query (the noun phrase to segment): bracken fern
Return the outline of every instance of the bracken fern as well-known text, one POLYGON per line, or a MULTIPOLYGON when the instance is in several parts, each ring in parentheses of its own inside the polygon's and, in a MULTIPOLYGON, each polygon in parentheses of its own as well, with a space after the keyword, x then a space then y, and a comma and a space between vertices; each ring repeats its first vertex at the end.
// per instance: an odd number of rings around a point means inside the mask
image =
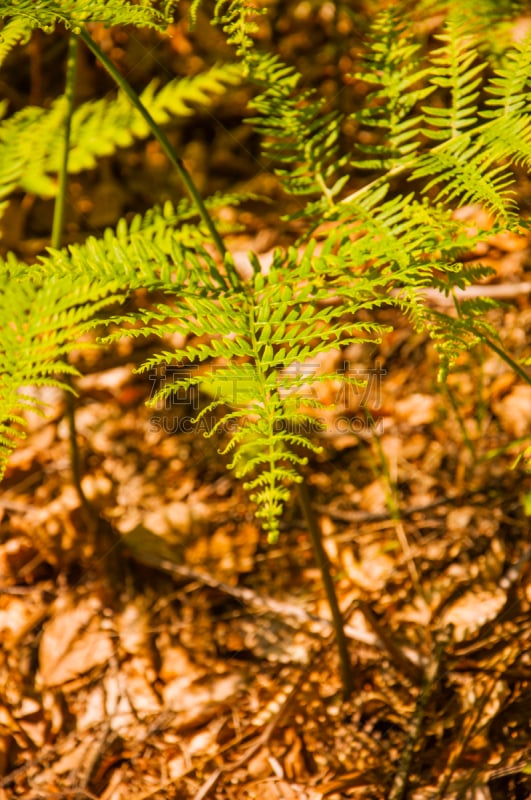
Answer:
MULTIPOLYGON (((364 104, 347 119, 304 85, 303 75, 271 53, 261 53, 252 42, 261 5, 245 0, 216 3, 215 20, 235 49, 235 61, 173 86, 146 89, 143 98, 157 122, 165 122, 168 113, 180 115, 245 79, 253 93, 247 118, 263 142, 262 158, 299 207, 300 247, 276 251, 268 271, 250 254, 248 271, 237 271, 230 253, 214 257, 210 232, 187 201, 153 210, 81 244, 49 251, 29 269, 10 257, 2 267, 1 326, 7 330, 1 450, 4 459, 15 444, 10 427, 28 400, 17 401, 17 386, 53 380, 52 373, 66 371, 63 356, 90 323, 113 325, 112 337, 181 333, 187 338, 184 347, 164 350, 138 368, 145 371, 175 364, 211 366, 210 401, 199 414, 217 413, 211 432, 229 431, 224 448, 237 475, 244 479, 271 539, 277 537, 283 508, 307 454, 316 448, 312 430, 316 400, 300 389, 324 377, 307 370, 319 355, 340 346, 381 336, 383 327, 360 321, 357 312, 395 303, 421 328, 428 330, 441 353, 444 370, 475 341, 490 341, 496 335, 483 319, 488 306, 481 300, 458 303, 455 317, 432 310, 423 300, 423 290, 435 286, 449 293, 485 275, 486 269, 464 267, 461 255, 482 237, 472 237, 451 212, 457 206, 472 202, 485 207, 493 218, 493 230, 518 230, 522 222, 512 188, 512 167, 531 165, 529 99, 531 38, 512 46, 488 79, 474 42, 478 26, 467 28, 452 2, 436 49, 431 54, 398 22, 406 6, 380 14, 368 39, 363 67, 356 77, 369 85, 364 104), (136 312, 106 315, 104 303, 139 288, 161 291, 165 299, 136 312), (346 121, 373 138, 353 154, 342 152, 340 132, 346 121), (23 374, 14 370, 20 341, 29 357, 23 374), (34 323, 44 299, 47 312, 45 329, 34 323)), ((5 197, 20 185, 44 195, 53 194, 54 130, 62 112, 60 99, 49 111, 27 109, 7 119, 0 133, 5 153, 12 153, 1 178, 5 197), (29 125, 42 125, 43 136, 36 150, 14 141, 15 130, 27 141, 29 125)), ((86 168, 99 156, 147 135, 147 126, 126 108, 125 97, 113 106, 98 100, 77 110, 70 171, 86 168), (96 144, 86 130, 95 117, 104 134, 96 144)), ((161 29, 172 5, 97 3, 91 7, 91 17, 112 24, 151 24, 161 29)), ((65 20, 73 27, 83 24, 84 4, 60 3, 20 4, 29 28, 49 26, 65 20)), ((204 372, 180 373, 159 397, 205 382, 204 372)), ((13 4, 0 3, 8 17, 6 38, 15 41, 13 4)), ((214 197, 207 208, 237 203, 241 197, 214 197)))

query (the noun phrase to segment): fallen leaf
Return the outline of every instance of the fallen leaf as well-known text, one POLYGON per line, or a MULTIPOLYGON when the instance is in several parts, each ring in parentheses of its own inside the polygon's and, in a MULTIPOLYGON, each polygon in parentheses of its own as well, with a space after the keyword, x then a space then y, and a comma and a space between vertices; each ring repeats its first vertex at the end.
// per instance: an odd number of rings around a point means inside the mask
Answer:
POLYGON ((99 609, 89 600, 82 600, 74 607, 74 598, 68 595, 57 607, 53 616, 44 629, 39 650, 39 670, 41 683, 46 687, 58 686, 84 675, 95 667, 105 664, 113 653, 113 646, 109 633, 98 626, 97 613, 99 609))

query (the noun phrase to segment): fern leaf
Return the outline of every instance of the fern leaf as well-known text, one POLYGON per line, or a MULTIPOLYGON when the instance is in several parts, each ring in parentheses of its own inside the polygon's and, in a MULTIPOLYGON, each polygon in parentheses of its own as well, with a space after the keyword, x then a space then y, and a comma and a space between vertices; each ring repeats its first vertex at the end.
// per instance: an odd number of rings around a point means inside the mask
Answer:
POLYGON ((56 192, 56 184, 47 172, 47 157, 54 149, 58 149, 65 110, 64 100, 60 99, 48 112, 36 107, 28 107, 0 123, 0 198, 6 197, 17 188, 23 188, 42 197, 52 197, 56 192))
MULTIPOLYGON (((305 463, 305 458, 293 450, 294 446, 314 450, 310 436, 318 424, 312 416, 304 412, 297 394, 302 386, 300 364, 308 362, 339 344, 363 340, 382 331, 378 326, 345 319, 344 308, 319 304, 331 291, 322 283, 321 274, 308 274, 308 258, 286 264, 286 256, 278 252, 268 274, 255 273, 251 286, 237 292, 231 288, 203 284, 198 292, 189 290, 190 274, 170 303, 143 310, 122 321, 140 322, 142 332, 149 333, 188 332, 189 340, 184 347, 152 357, 139 368, 144 371, 171 364, 215 362, 199 375, 194 371, 163 387, 153 402, 169 397, 172 392, 199 386, 211 399, 198 417, 205 423, 208 415, 218 409, 222 416, 206 425, 211 434, 223 432, 229 440, 223 451, 233 455, 230 465, 239 477, 247 477, 252 495, 264 504, 260 512, 272 537, 277 530, 286 492, 285 482, 297 480, 296 466, 305 463)), ((306 373, 304 383, 309 384, 324 377, 306 373)), ((310 397, 308 407, 316 405, 310 397)))
MULTIPOLYGON (((60 97, 49 110, 29 106, 0 123, 0 198, 19 188, 43 197, 55 196, 56 183, 52 176, 59 171, 61 125, 65 112, 64 98, 60 97)), ((146 139, 150 134, 147 124, 125 95, 119 93, 115 99, 104 98, 83 104, 73 114, 71 133, 71 150, 68 166, 70 172, 75 173, 95 167, 98 157, 111 155, 120 147, 128 147, 137 139, 146 139)), ((185 118, 199 107, 207 107, 230 88, 239 84, 243 78, 241 65, 214 65, 205 72, 192 77, 174 79, 158 90, 156 82, 151 83, 141 95, 141 99, 158 124, 165 124, 172 118, 185 118)))
POLYGON ((466 136, 462 136, 441 150, 435 150, 419 158, 411 176, 412 181, 419 178, 430 178, 423 188, 423 192, 428 192, 433 186, 438 185, 437 201, 444 199, 448 202, 456 200, 462 203, 477 203, 486 207, 497 217, 509 225, 515 222, 516 205, 513 192, 509 188, 515 181, 505 166, 495 165, 496 153, 485 149, 483 139, 474 143, 466 136))
POLYGON ((341 117, 337 112, 326 112, 324 102, 309 91, 297 91, 301 76, 294 69, 285 65, 276 56, 264 55, 255 52, 248 57, 246 62, 251 80, 263 91, 252 100, 251 107, 260 114, 248 120, 263 137, 263 153, 275 166, 275 171, 287 191, 295 195, 314 195, 322 198, 325 205, 333 205, 347 178, 340 175, 347 158, 340 155, 339 144, 341 117))
POLYGON ((489 118, 498 116, 500 112, 505 116, 517 114, 528 109, 531 90, 531 35, 527 35, 523 42, 517 43, 507 52, 504 65, 496 71, 486 87, 486 92, 492 96, 486 101, 487 109, 480 114, 484 117, 489 118))
POLYGON ((27 43, 31 34, 32 29, 24 18, 20 17, 13 17, 5 22, 0 30, 0 66, 2 65, 10 51, 15 45, 27 43))
POLYGON ((64 357, 76 347, 80 346, 78 340, 88 328, 89 319, 111 302, 119 299, 119 295, 109 296, 106 289, 99 289, 88 281, 80 279, 73 283, 71 277, 51 278, 40 285, 29 272, 25 277, 14 280, 5 265, 0 275, 0 328, 2 335, 2 348, 0 352, 0 480, 4 473, 8 457, 24 434, 25 418, 19 413, 23 410, 42 411, 42 402, 20 391, 22 387, 30 385, 51 386, 68 389, 68 385, 60 379, 61 374, 76 374, 76 370, 66 363, 64 357))
POLYGON ((489 298, 476 298, 458 303, 459 314, 457 318, 434 310, 426 311, 426 325, 441 359, 440 380, 444 381, 449 370, 462 353, 477 345, 485 337, 499 341, 499 334, 495 329, 485 318, 486 313, 499 305, 496 301, 489 298))
POLYGON ((422 106, 428 126, 423 129, 424 134, 430 138, 438 140, 446 140, 454 138, 477 123, 477 106, 481 81, 481 74, 485 67, 483 62, 478 63, 478 54, 474 38, 467 33, 451 14, 447 21, 446 33, 436 36, 444 45, 432 54, 433 65, 430 80, 433 86, 444 92, 439 106, 422 106))
MULTIPOLYGON (((26 32, 38 27, 47 33, 51 33, 57 24, 61 24, 77 33, 86 22, 98 22, 108 25, 133 25, 139 27, 152 27, 162 31, 170 23, 170 17, 162 14, 153 0, 138 4, 121 0, 91 0, 85 3, 74 0, 43 0, 37 3, 32 0, 18 0, 11 2, 0 0, 0 18, 12 19, 17 18, 23 22, 26 32)), ((166 2, 166 12, 172 7, 166 2)))
POLYGON ((407 161, 419 146, 418 133, 422 117, 414 112, 418 103, 434 90, 424 83, 428 71, 420 66, 419 56, 420 46, 407 33, 400 9, 387 9, 378 15, 372 27, 368 50, 362 70, 352 76, 377 87, 370 90, 363 108, 352 117, 363 128, 370 130, 376 141, 371 144, 357 144, 357 149, 364 154, 363 160, 352 161, 354 167, 365 169, 386 169, 407 161))
MULTIPOLYGON (((253 35, 258 31, 257 17, 268 12, 265 8, 260 8, 255 0, 216 0, 213 22, 223 28, 229 44, 235 47, 237 56, 247 56, 254 47, 253 35)), ((192 5, 191 12, 192 18, 196 17, 198 2, 192 5)))

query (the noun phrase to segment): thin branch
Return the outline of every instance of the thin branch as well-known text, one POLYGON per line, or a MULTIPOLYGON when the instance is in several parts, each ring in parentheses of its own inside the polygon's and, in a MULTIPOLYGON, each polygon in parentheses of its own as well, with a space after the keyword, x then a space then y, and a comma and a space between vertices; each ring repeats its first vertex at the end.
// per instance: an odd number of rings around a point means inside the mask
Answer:
POLYGON ((213 220, 186 167, 175 151, 165 134, 144 105, 134 90, 112 62, 98 46, 86 30, 82 29, 78 35, 108 72, 116 83, 127 96, 146 122, 168 158, 177 171, 209 232, 221 258, 225 260, 227 251, 213 220))
POLYGON ((307 525, 310 536, 315 557, 321 572, 321 576, 332 615, 333 625, 335 632, 340 664, 340 671, 343 687, 344 700, 348 700, 354 690, 353 671, 349 653, 347 639, 344 628, 344 621, 340 609, 331 572, 329 560, 323 545, 322 535, 319 529, 306 484, 303 480, 298 486, 298 497, 307 525))
MULTIPOLYGON (((74 107, 78 49, 78 36, 70 35, 69 39, 66 69, 65 92, 66 114, 63 126, 63 135, 61 141, 61 148, 58 177, 58 189, 55 201, 51 237, 51 244, 54 249, 60 249, 63 237, 68 178, 68 166, 71 138, 71 124, 74 107)), ((78 445, 75 415, 75 397, 73 392, 66 390, 65 395, 66 415, 68 423, 72 481, 80 500, 86 523, 90 528, 93 516, 81 483, 81 459, 78 445)), ((71 376, 64 374, 64 382, 72 386, 71 376)))

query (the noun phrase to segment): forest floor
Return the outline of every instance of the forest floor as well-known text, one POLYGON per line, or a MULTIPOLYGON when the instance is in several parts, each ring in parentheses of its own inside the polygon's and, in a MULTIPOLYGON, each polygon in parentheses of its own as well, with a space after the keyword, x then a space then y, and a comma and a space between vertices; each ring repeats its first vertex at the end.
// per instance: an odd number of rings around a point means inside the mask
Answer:
MULTIPOLYGON (((428 337, 415 331, 396 311, 379 311, 379 320, 392 321, 395 329, 378 344, 357 345, 331 353, 327 370, 350 369, 368 380, 367 389, 344 393, 334 381, 319 385, 320 399, 331 403, 323 419, 322 455, 313 457, 304 474, 320 521, 347 627, 356 690, 344 702, 328 609, 300 510, 295 503, 286 510, 278 544, 267 545, 242 486, 226 471, 221 435, 205 439, 188 424, 197 409, 190 397, 164 408, 146 408, 155 382, 132 372, 142 354, 157 343, 120 344, 77 362, 84 376, 77 380, 76 419, 88 508, 83 507, 72 483, 65 397, 49 391, 50 417, 30 420, 30 436, 11 458, 0 502, 0 800, 171 800, 312 800, 349 798, 431 800, 525 800, 531 791, 530 720, 530 552, 531 480, 520 455, 531 434, 531 392, 498 356, 485 348, 464 354, 445 387, 437 382, 438 358, 428 337)), ((90 229, 114 223, 139 193, 147 206, 163 193, 168 173, 156 149, 143 145, 102 166, 72 193, 70 232, 73 239, 90 229)), ((507 297, 490 318, 509 352, 518 359, 525 352, 531 328, 531 236, 524 234, 488 237, 483 250, 469 255, 495 269, 488 286, 504 286, 507 297)), ((42 246, 48 205, 21 197, 12 214, 8 244, 31 258, 42 246)), ((258 250, 265 259, 272 247, 290 238, 264 210, 251 204, 240 213, 247 232, 228 241, 235 251, 258 250)), ((217 138, 208 162, 233 164, 217 138)), ((481 208, 466 208, 472 225, 486 223, 481 208)), ((86 64, 85 84, 98 82, 86 64)))

